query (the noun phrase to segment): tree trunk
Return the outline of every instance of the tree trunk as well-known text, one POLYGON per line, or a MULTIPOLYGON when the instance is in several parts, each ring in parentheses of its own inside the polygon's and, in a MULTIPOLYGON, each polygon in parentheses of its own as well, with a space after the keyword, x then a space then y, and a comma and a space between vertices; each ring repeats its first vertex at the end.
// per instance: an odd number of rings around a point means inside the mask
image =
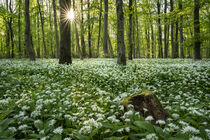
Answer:
POLYGON ((108 57, 108 0, 104 0, 104 21, 103 36, 103 42, 104 56, 107 57, 108 57))
POLYGON ((133 31, 132 30, 133 26, 132 28, 133 24, 133 0, 129 0, 129 58, 128 56, 129 60, 132 60, 133 51, 132 53, 133 49, 133 38, 132 33, 133 31))
MULTIPOLYGON (((74 22, 75 28, 76 35, 75 33, 76 37, 76 41, 77 47, 81 61, 83 59, 80 47, 79 41, 79 37, 78 30, 76 22, 74 22)), ((75 12, 75 0, 73 0, 73 8, 75 12)))
POLYGON ((108 43, 109 49, 110 53, 109 51, 111 57, 113 58, 114 57, 113 52, 113 48, 111 42, 111 40, 109 34, 108 35, 108 43))
POLYGON ((70 9, 70 0, 61 0, 59 1, 60 3, 60 38, 61 36, 60 43, 60 54, 59 63, 62 64, 70 64, 72 63, 71 54, 71 41, 70 32, 71 34, 70 29, 71 23, 68 23, 70 22, 63 19, 66 15, 66 13, 65 8, 70 9))
MULTIPOLYGON (((181 15, 180 18, 180 28, 179 26, 180 32, 180 52, 181 58, 182 58, 186 57, 184 55, 183 42, 183 15, 181 15)), ((179 10, 182 11, 183 10, 182 5, 182 0, 179 0, 179 10)))
POLYGON ((161 3, 160 5, 160 0, 157 1, 158 15, 158 34, 159 32, 158 41, 158 47, 159 45, 158 49, 159 48, 158 52, 158 56, 159 58, 163 58, 162 43, 162 33, 161 24, 160 13, 161 3))
POLYGON ((88 0, 88 38, 89 52, 89 58, 92 58, 91 43, 91 31, 90 18, 90 0, 88 0))
POLYGON ((147 54, 147 58, 150 58, 150 33, 148 28, 146 26, 145 31, 145 32, 147 43, 147 49, 146 54, 147 52, 146 56, 147 54))
POLYGON ((51 1, 53 2, 53 6, 54 16, 54 21, 55 35, 56 46, 57 58, 59 58, 60 51, 59 50, 59 39, 57 25, 57 18, 56 5, 55 0, 51 1))
POLYGON ((178 35, 178 27, 179 29, 178 25, 178 21, 176 21, 176 28, 175 41, 175 47, 174 54, 174 58, 178 58, 179 56, 179 51, 178 53, 179 48, 178 35))
POLYGON ((155 54, 154 45, 154 34, 153 25, 151 25, 151 33, 152 47, 152 58, 155 58, 155 54))
POLYGON ((19 58, 23 57, 22 56, 21 43, 21 19, 20 21, 21 15, 21 6, 22 2, 23 1, 19 0, 18 13, 18 46, 19 58))
MULTIPOLYGON (((172 18, 171 21, 171 46, 172 52, 171 50, 172 54, 172 58, 174 58, 174 23, 172 18)), ((171 6, 170 12, 173 12, 173 0, 170 0, 170 8, 171 6)))
POLYGON ((164 11, 165 16, 164 19, 164 45, 165 49, 164 54, 166 59, 168 56, 168 47, 167 40, 168 42, 167 37, 167 33, 168 35, 167 30, 167 26, 168 28, 167 23, 167 16, 166 18, 167 10, 167 0, 165 0, 164 11))
MULTIPOLYGON (((12 24, 13 24, 13 17, 10 17, 9 20, 9 27, 10 33, 10 37, 12 48, 12 52, 11 57, 14 58, 14 36, 12 24)), ((11 0, 10 0, 9 5, 9 10, 12 15, 13 13, 12 8, 12 4, 11 0)))
POLYGON ((44 20, 42 14, 41 7, 39 1, 40 0, 37 0, 38 8, 41 21, 42 35, 43 44, 44 48, 44 57, 46 58, 48 54, 47 55, 47 51, 45 39, 45 35, 44 24, 44 20))
POLYGON ((194 0, 194 41, 195 39, 194 44, 194 59, 199 59, 197 60, 201 59, 200 50, 201 43, 200 38, 200 26, 199 15, 200 1, 198 0, 194 0))
POLYGON ((116 4, 117 16, 117 42, 118 58, 117 63, 119 64, 126 65, 125 50, 124 35, 124 20, 123 5, 123 1, 121 0, 116 0, 116 4))
POLYGON ((50 28, 49 35, 50 33, 49 37, 50 35, 50 41, 49 39, 50 43, 52 53, 51 56, 53 58, 55 58, 54 50, 52 36, 52 32, 53 30, 51 16, 51 0, 49 0, 49 18, 50 28))
POLYGON ((30 26, 30 22, 29 7, 29 0, 25 0, 25 43, 29 56, 31 61, 35 61, 35 57, 34 48, 33 49, 31 39, 30 26))
POLYGON ((100 0, 100 7, 99 20, 99 31, 98 38, 97 51, 97 57, 99 57, 99 48, 100 44, 101 30, 101 23, 102 9, 102 1, 104 0, 100 0))
POLYGON ((83 19, 84 21, 83 16, 83 0, 81 0, 81 44, 82 48, 83 58, 87 57, 86 56, 86 50, 84 38, 84 32, 83 19))
MULTIPOLYGON (((137 48, 136 52, 137 54, 137 58, 140 58, 140 49, 139 36, 139 26, 138 19, 138 15, 136 14, 136 28, 137 34, 136 38, 137 48)), ((135 1, 135 3, 136 13, 138 12, 137 9, 137 5, 136 0, 135 1)))
POLYGON ((38 31, 37 32, 38 36, 37 34, 38 42, 37 53, 37 57, 40 58, 40 30, 39 26, 40 28, 39 21, 39 16, 37 14, 37 29, 38 31))

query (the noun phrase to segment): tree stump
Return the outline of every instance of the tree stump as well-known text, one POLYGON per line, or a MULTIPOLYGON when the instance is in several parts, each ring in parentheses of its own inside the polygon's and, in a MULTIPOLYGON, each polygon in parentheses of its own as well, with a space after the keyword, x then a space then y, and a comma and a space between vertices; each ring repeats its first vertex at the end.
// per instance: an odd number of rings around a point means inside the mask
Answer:
POLYGON ((168 116, 169 116, 168 114, 163 108, 160 102, 156 96, 156 95, 151 92, 152 91, 148 91, 146 92, 145 92, 128 97, 121 102, 121 106, 122 105, 127 109, 128 109, 128 105, 131 104, 133 105, 135 110, 141 113, 140 114, 140 115, 145 118, 149 116, 151 116, 155 119, 151 121, 154 125, 155 124, 157 120, 162 120, 167 121, 168 116))

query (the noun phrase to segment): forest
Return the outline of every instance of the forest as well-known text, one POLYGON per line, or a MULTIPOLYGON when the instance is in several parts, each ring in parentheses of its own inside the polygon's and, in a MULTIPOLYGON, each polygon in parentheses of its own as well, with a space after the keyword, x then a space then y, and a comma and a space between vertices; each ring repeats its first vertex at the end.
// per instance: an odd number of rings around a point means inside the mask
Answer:
POLYGON ((69 140, 206 140, 210 139, 210 81, 210 0, 0 0, 0 139, 4 140, 11 139, 69 140))

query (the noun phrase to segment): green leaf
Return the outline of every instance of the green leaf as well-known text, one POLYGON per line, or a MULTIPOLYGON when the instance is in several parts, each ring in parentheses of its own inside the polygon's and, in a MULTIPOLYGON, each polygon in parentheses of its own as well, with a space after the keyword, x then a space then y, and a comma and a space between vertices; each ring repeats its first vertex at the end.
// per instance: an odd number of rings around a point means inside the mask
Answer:
POLYGON ((106 138, 103 140, 128 140, 128 136, 118 137, 113 136, 113 137, 106 138))
POLYGON ((133 123, 141 129, 143 129, 148 131, 152 133, 154 133, 154 127, 152 126, 153 125, 144 121, 136 121, 133 123))
POLYGON ((0 122, 0 132, 1 132, 8 128, 9 124, 13 123, 14 121, 14 119, 6 119, 0 122))

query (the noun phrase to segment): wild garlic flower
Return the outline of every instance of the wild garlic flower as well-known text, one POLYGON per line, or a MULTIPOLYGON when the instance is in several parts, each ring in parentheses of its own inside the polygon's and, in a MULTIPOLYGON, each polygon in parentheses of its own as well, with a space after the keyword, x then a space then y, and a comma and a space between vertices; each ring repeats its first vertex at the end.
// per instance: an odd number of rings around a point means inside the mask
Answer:
POLYGON ((155 119, 151 116, 149 116, 145 118, 145 121, 151 121, 155 119))
POLYGON ((146 140, 158 140, 158 138, 155 133, 150 133, 152 134, 148 134, 146 137, 146 140))
POLYGON ((190 126, 187 126, 182 129, 182 133, 188 133, 199 134, 201 132, 199 130, 195 128, 190 126))
POLYGON ((60 127, 59 127, 55 129, 54 129, 53 133, 58 134, 60 134, 61 135, 63 131, 63 129, 61 125, 60 127))

